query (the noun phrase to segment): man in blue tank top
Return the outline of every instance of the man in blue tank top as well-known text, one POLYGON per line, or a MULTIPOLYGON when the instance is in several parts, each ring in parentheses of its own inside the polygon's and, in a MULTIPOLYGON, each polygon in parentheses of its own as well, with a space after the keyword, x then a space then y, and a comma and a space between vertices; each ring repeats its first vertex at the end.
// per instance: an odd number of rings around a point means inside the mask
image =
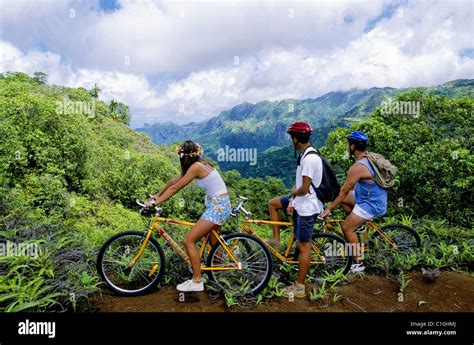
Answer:
POLYGON ((340 193, 336 199, 328 205, 325 211, 319 215, 323 217, 327 216, 334 208, 340 204, 348 215, 342 225, 344 234, 346 241, 353 245, 353 250, 355 263, 351 267, 351 272, 359 272, 364 270, 365 268, 360 260, 360 249, 358 244, 359 240, 355 231, 365 223, 365 221, 386 213, 387 203, 387 190, 379 186, 374 180, 375 172, 368 160, 366 156, 366 150, 368 142, 368 138, 366 134, 360 131, 356 131, 347 136, 350 154, 355 157, 356 161, 349 170, 345 184, 341 188, 340 193))

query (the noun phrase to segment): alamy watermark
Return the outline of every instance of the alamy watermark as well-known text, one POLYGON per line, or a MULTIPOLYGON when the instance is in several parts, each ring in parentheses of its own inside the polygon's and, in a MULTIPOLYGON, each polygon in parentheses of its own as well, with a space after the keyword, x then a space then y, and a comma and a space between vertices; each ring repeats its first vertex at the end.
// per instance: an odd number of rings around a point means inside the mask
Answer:
POLYGON ((236 148, 230 147, 226 144, 225 148, 219 148, 217 151, 217 162, 249 162, 249 165, 253 166, 257 164, 257 148, 236 148))
POLYGON ((37 243, 17 243, 9 241, 0 243, 0 256, 4 257, 13 256, 29 256, 35 258, 39 255, 39 247, 37 243))
POLYGON ((81 114, 86 115, 90 118, 95 117, 95 101, 70 101, 65 99, 62 101, 56 101, 56 113, 63 115, 77 115, 81 114))
POLYGON ((324 255, 326 258, 337 257, 347 257, 358 256, 361 260, 364 259, 365 245, 364 243, 345 243, 343 244, 336 241, 331 242, 324 245, 324 255))
POLYGON ((54 321, 50 322, 31 321, 27 319, 23 322, 18 323, 18 335, 46 335, 50 338, 55 338, 56 332, 56 324, 54 321))
POLYGON ((420 101, 397 101, 390 99, 392 98, 388 98, 381 102, 381 114, 386 115, 411 115, 414 117, 418 117, 420 113, 420 101))

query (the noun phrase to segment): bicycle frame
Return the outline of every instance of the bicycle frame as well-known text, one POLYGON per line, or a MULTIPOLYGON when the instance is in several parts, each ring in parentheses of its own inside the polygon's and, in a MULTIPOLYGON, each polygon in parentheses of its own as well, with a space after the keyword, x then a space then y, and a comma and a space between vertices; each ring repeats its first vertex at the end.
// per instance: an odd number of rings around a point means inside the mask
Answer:
MULTIPOLYGON (((242 225, 241 230, 248 233, 253 236, 261 240, 269 251, 279 260, 285 264, 298 264, 298 261, 293 259, 289 257, 290 251, 295 241, 294 234, 295 233, 291 233, 291 236, 283 256, 280 252, 264 240, 250 228, 247 224, 264 225, 278 225, 286 227, 292 226, 291 222, 272 221, 266 220, 261 220, 245 219, 242 225)), ((312 249, 316 252, 319 257, 321 257, 321 261, 311 261, 310 264, 315 265, 324 264, 325 261, 323 256, 319 249, 311 242, 312 249)))
MULTIPOLYGON (((167 233, 165 229, 157 223, 162 222, 192 227, 196 223, 165 218, 155 215, 148 229, 144 240, 138 252, 129 264, 128 268, 130 268, 138 261, 146 247, 154 229, 182 259, 189 265, 191 265, 189 257, 187 254, 171 236, 167 233)), ((214 227, 204 238, 199 252, 199 256, 201 259, 210 236, 214 235, 232 259, 234 262, 235 266, 209 267, 205 265, 201 265, 201 270, 206 271, 238 270, 242 270, 242 265, 235 256, 230 248, 214 227)))
MULTIPOLYGON (((394 247, 393 241, 388 238, 385 234, 372 220, 367 220, 364 224, 366 227, 366 231, 365 231, 361 240, 364 243, 366 243, 370 229, 379 233, 384 240, 391 246, 394 247)), ((326 233, 328 229, 333 232, 344 237, 344 235, 340 229, 341 228, 334 225, 340 223, 341 223, 345 220, 333 219, 334 218, 325 220, 322 227, 322 233, 326 233)))

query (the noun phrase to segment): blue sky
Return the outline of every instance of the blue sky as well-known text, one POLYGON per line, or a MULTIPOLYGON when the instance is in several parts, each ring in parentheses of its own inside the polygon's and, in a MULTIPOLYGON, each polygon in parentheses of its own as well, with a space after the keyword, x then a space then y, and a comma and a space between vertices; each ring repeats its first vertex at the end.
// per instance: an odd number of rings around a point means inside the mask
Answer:
POLYGON ((331 91, 355 88, 430 86, 461 78, 474 78, 473 1, 388 1, 218 1, 84 0, 80 1, 0 0, 0 71, 22 71, 30 74, 39 70, 49 74, 49 83, 90 88, 96 83, 102 90, 100 98, 107 101, 113 98, 131 106, 133 128, 147 122, 172 121, 183 123, 209 118, 240 103, 291 98, 314 98, 331 91))
POLYGON ((366 33, 370 31, 374 28, 376 27, 377 23, 385 19, 390 19, 399 9, 403 10, 403 6, 407 4, 409 2, 405 1, 394 1, 394 2, 386 4, 382 10, 380 14, 372 18, 368 21, 364 31, 366 33))
POLYGON ((105 11, 112 11, 116 10, 120 8, 119 4, 117 0, 100 0, 100 7, 105 11))

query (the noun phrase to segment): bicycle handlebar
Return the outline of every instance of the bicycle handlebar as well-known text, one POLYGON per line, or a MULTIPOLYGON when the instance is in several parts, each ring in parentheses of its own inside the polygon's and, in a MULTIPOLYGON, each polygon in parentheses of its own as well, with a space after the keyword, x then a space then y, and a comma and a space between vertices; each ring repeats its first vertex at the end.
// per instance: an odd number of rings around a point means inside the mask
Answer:
POLYGON ((233 216, 237 216, 238 212, 241 211, 247 216, 245 217, 249 217, 251 216, 251 212, 246 210, 243 206, 248 200, 249 199, 240 195, 237 195, 238 199, 239 198, 243 200, 236 206, 231 210, 231 215, 233 216))
MULTIPOLYGON (((247 216, 245 217, 249 217, 253 214, 251 212, 246 210, 243 206, 249 199, 243 196, 239 195, 236 196, 242 200, 231 210, 231 215, 233 216, 237 216, 238 212, 241 211, 247 216)), ((333 213, 330 213, 324 217, 320 217, 318 214, 317 218, 319 220, 324 221, 333 213)))
POLYGON ((324 217, 320 217, 318 214, 317 218, 318 220, 322 220, 323 221, 329 217, 329 215, 330 217, 332 213, 330 212, 329 214, 324 217))
MULTIPOLYGON (((140 202, 140 200, 136 199, 136 203, 141 207, 140 212, 144 211, 145 210, 149 210, 150 208, 143 203, 140 202)), ((158 214, 164 209, 162 207, 154 206, 154 208, 158 214)), ((154 199, 150 199, 149 202, 153 202, 154 204, 154 199)))

